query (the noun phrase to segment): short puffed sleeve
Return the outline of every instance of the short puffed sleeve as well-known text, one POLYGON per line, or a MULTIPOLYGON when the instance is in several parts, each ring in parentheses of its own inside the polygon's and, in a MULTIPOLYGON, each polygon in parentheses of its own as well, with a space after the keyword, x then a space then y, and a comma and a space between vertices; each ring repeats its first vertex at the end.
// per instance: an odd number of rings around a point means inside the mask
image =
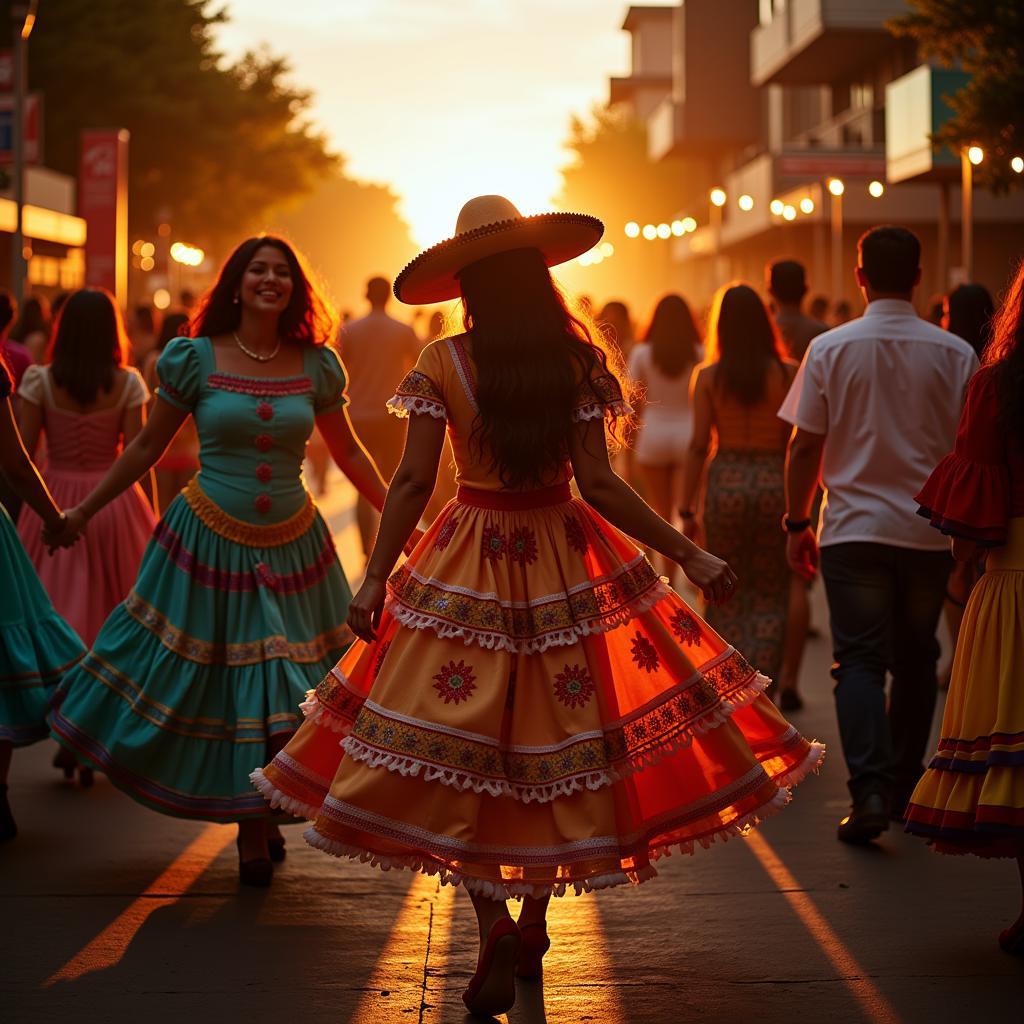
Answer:
POLYGON ((200 388, 200 375, 199 354, 195 341, 189 338, 179 337, 173 339, 166 345, 157 362, 156 370, 158 382, 157 396, 182 411, 191 412, 198 401, 200 388))
POLYGON ((31 365, 24 371, 17 393, 23 399, 35 405, 40 406, 44 404, 45 392, 45 384, 44 375, 47 371, 45 367, 40 365, 31 365))
POLYGON ((1 356, 0 359, 0 401, 8 399, 11 395, 13 390, 13 380, 1 356))
POLYGON ((395 394, 387 403, 388 410, 396 416, 407 417, 411 414, 425 414, 440 419, 447 419, 447 406, 444 393, 444 361, 438 342, 433 342, 423 348, 415 366, 399 384, 395 394))
POLYGON ((621 384, 615 375, 598 364, 592 368, 589 378, 582 382, 578 390, 572 419, 577 422, 603 418, 607 413, 616 418, 630 415, 633 411, 623 395, 621 384))
POLYGON ((344 368, 336 352, 327 344, 317 350, 317 369, 314 381, 314 408, 317 416, 324 415, 337 411, 346 405, 348 400, 346 395, 347 379, 344 368))
POLYGON ((150 397, 150 392, 141 374, 135 368, 128 368, 128 378, 125 384, 125 391, 124 406, 129 409, 136 408, 146 404, 150 397))
POLYGON ((916 497, 920 513, 944 534, 971 540, 982 546, 990 547, 1005 544, 1010 513, 1010 480, 1006 436, 998 421, 999 400, 996 373, 993 367, 984 367, 975 374, 969 385, 953 452, 943 459, 916 497))

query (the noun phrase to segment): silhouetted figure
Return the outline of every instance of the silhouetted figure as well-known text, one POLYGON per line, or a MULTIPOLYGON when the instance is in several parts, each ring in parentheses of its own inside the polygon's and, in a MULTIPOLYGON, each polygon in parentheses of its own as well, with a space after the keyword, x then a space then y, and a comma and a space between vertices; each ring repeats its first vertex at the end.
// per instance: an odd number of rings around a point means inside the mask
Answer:
MULTIPOLYGON (((386 278, 374 277, 367 282, 366 298, 370 305, 370 313, 345 325, 339 337, 340 350, 349 375, 349 411, 355 431, 378 465, 385 480, 390 480, 401 458, 405 432, 403 424, 388 414, 387 403, 397 384, 415 364, 421 345, 413 329, 409 325, 390 316, 386 311, 391 295, 391 284, 386 278)), ((359 498, 356 513, 364 553, 368 556, 372 547, 379 517, 368 501, 359 498)))
POLYGON ((807 291, 805 268, 797 260, 776 260, 766 267, 766 288, 773 301, 774 318, 789 358, 799 363, 811 340, 828 329, 826 324, 804 314, 801 307, 807 291))
POLYGON ((941 326, 969 343, 981 359, 990 337, 993 317, 995 312, 994 302, 988 290, 980 284, 961 284, 945 298, 941 326))
POLYGON ((43 361, 50 337, 51 317, 49 305, 44 296, 29 296, 24 302, 17 318, 8 335, 9 339, 21 343, 29 352, 34 362, 39 363, 43 361))

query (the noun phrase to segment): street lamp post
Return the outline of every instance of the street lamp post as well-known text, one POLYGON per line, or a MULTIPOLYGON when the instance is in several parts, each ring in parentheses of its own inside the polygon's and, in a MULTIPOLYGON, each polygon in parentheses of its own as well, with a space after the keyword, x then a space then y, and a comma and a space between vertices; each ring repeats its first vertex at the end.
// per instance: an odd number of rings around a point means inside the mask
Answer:
POLYGON ((16 3, 12 5, 14 98, 12 124, 13 173, 16 214, 12 245, 11 280, 13 294, 19 306, 23 300, 26 270, 23 223, 24 203, 24 137, 25 129, 24 116, 27 88, 27 56, 28 40, 34 26, 38 0, 30 0, 26 3, 16 3))
POLYGON ((830 178, 827 185, 831 197, 830 206, 831 251, 831 280, 832 302, 840 300, 843 287, 843 217, 842 198, 846 187, 840 178, 830 178))
POLYGON ((961 223, 961 266, 965 281, 970 282, 973 278, 973 167, 979 165, 984 160, 984 151, 980 146, 972 145, 961 150, 961 186, 962 200, 961 223))

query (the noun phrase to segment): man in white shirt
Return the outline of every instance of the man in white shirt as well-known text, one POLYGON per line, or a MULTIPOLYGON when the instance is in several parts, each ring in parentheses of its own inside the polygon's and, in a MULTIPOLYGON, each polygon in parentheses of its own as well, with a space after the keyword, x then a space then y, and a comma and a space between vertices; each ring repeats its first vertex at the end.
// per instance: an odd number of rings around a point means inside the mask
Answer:
MULTIPOLYGON (((344 325, 339 338, 341 353, 348 376, 349 413, 357 436, 375 460, 385 481, 390 481, 400 461, 404 445, 405 425, 397 418, 388 414, 386 404, 403 378, 415 365, 420 349, 419 341, 412 327, 386 314, 386 307, 391 295, 390 281, 376 276, 367 282, 366 298, 372 307, 367 315, 344 325)), ((378 514, 363 497, 359 495, 356 512, 364 553, 369 555, 377 529, 378 514)))
POLYGON ((870 229, 859 241, 856 279, 868 303, 863 315, 813 339, 779 415, 796 427, 789 445, 786 474, 788 555, 793 570, 810 580, 821 566, 829 606, 833 641, 836 706, 853 807, 837 828, 841 841, 861 844, 879 836, 902 811, 922 769, 936 698, 937 628, 951 564, 946 541, 919 516, 913 498, 935 466, 952 447, 968 381, 979 366, 969 344, 918 317, 910 301, 920 278, 920 243, 910 230, 889 226, 870 229), (810 507, 820 475, 826 494, 818 539, 810 528, 810 507), (892 673, 891 699, 886 709, 886 670, 892 673))

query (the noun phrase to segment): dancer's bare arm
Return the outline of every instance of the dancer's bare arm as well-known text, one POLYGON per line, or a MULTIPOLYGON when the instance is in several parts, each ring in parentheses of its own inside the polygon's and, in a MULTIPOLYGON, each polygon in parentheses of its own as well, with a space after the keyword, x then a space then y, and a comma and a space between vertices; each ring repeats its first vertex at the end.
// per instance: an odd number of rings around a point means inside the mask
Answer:
POLYGON ((375 639, 384 600, 386 580, 423 514, 434 488, 445 435, 445 421, 428 415, 411 415, 409 421, 406 443, 401 462, 392 480, 383 509, 378 536, 368 563, 364 582, 349 608, 348 623, 356 636, 368 642, 375 639))
POLYGON ((603 420, 596 419, 580 423, 570 434, 570 454, 575 475, 583 498, 618 529, 679 564, 692 582, 699 587, 709 602, 720 603, 732 596, 736 589, 737 579, 727 564, 699 547, 658 516, 614 471, 609 461, 603 420))
POLYGON ((387 493, 387 486, 376 464, 356 435, 347 410, 343 408, 316 418, 316 423, 334 461, 363 497, 379 511, 383 509, 387 493))
POLYGON ((65 524, 60 512, 24 446, 16 424, 10 399, 0 400, 0 471, 13 489, 40 517, 48 530, 56 534, 63 532, 65 524))

